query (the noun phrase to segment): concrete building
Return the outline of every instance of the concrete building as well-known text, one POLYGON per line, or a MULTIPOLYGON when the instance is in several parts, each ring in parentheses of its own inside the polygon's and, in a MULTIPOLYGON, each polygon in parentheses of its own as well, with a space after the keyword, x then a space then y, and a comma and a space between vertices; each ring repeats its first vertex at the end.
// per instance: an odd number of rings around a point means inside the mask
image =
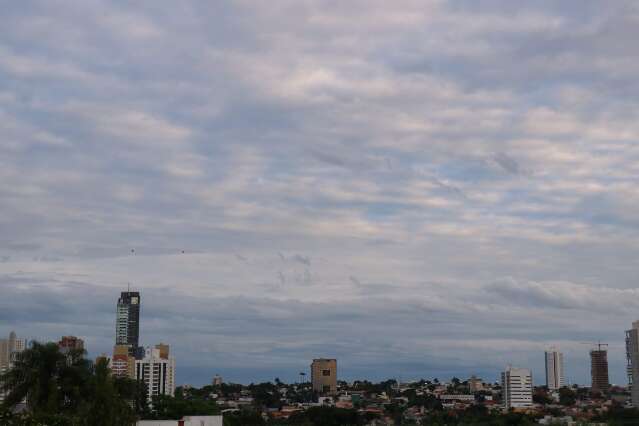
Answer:
MULTIPOLYGON (((27 348, 27 340, 18 338, 15 332, 11 331, 7 339, 0 339, 0 374, 5 372, 11 368, 18 354, 27 348)), ((0 389, 0 404, 4 399, 5 394, 0 389)))
POLYGON ((144 358, 135 360, 135 378, 139 381, 143 381, 147 387, 147 396, 150 403, 154 395, 167 395, 174 396, 175 390, 175 359, 169 355, 169 346, 160 344, 153 348, 146 348, 144 358))
POLYGON ((216 374, 213 378, 212 383, 213 386, 218 386, 223 384, 223 379, 220 375, 216 374))
POLYGON ((443 402, 452 402, 450 401, 457 402, 466 402, 470 403, 475 402, 475 395, 461 394, 442 394, 437 397, 443 402))
POLYGON ((515 368, 510 366, 501 374, 502 388, 502 396, 504 408, 508 409, 513 408, 527 408, 532 406, 532 396, 533 390, 532 375, 530 370, 525 368, 515 368))
POLYGON ((15 359, 15 356, 27 348, 27 340, 17 338, 16 333, 11 331, 7 339, 0 339, 0 369, 8 369, 15 359))
POLYGON ((545 361, 546 385, 549 390, 556 390, 564 386, 565 386, 565 379, 564 370, 563 353, 559 352, 554 348, 550 348, 550 350, 545 352, 545 361))
POLYGON ((314 359, 311 365, 311 379, 313 391, 323 394, 334 394, 337 390, 337 370, 336 359, 326 359, 322 358, 320 359, 314 359))
POLYGON ((469 390, 471 393, 478 392, 483 390, 483 383, 482 379, 478 378, 474 375, 469 378, 468 383, 469 390))
POLYGON ((76 336, 62 336, 61 340, 58 342, 58 346, 61 352, 65 353, 74 350, 84 350, 84 341, 76 336))
POLYGON ((117 304, 116 321, 116 345, 127 345, 129 348, 129 354, 138 357, 143 357, 143 352, 139 347, 139 331, 140 311, 141 301, 139 292, 128 292, 122 292, 117 304))
POLYGON ((607 350, 601 348, 604 345, 599 345, 597 349, 590 351, 591 365, 591 376, 592 380, 591 389, 592 392, 600 392, 604 393, 608 391, 610 386, 609 381, 607 354, 607 350))
POLYGON ((631 402, 634 407, 639 407, 639 385, 635 386, 635 384, 639 384, 639 321, 632 322, 632 328, 626 331, 626 344, 627 366, 627 371, 629 387, 631 392, 631 402))
POLYGON ((135 357, 129 354, 129 349, 128 345, 114 345, 113 354, 110 361, 110 367, 113 375, 117 377, 122 377, 135 378, 135 364, 136 362, 135 357))

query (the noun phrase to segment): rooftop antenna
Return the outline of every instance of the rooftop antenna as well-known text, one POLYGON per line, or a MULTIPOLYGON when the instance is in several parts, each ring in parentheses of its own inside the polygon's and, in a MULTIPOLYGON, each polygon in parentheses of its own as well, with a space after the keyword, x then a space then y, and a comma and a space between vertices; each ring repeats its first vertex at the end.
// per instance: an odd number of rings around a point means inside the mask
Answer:
MULTIPOLYGON (((131 256, 135 257, 135 249, 133 248, 130 250, 131 256)), ((127 282, 127 292, 130 293, 130 282, 127 282)))

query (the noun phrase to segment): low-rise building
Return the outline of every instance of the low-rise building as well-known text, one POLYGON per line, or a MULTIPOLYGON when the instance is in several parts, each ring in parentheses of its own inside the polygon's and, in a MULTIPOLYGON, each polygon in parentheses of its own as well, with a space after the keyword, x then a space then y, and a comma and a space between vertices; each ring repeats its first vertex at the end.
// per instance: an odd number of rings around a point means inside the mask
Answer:
POLYGON ((66 353, 72 350, 83 350, 85 349, 83 340, 75 336, 62 336, 60 341, 57 343, 59 348, 61 352, 66 353))

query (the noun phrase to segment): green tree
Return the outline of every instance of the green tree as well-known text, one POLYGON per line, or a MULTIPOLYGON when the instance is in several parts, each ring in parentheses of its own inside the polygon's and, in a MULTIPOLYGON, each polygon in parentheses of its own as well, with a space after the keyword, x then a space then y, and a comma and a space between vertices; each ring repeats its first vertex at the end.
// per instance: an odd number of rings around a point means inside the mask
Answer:
POLYGON ((259 413, 252 411, 240 411, 240 412, 225 414, 223 418, 224 426, 259 426, 266 425, 265 421, 259 413))
POLYGON ((84 357, 83 351, 71 351, 67 354, 61 353, 56 343, 41 344, 36 342, 32 347, 20 353, 14 363, 13 368, 4 373, 0 378, 3 390, 7 393, 4 403, 5 407, 12 408, 26 399, 28 412, 38 416, 57 415, 77 410, 87 392, 88 378, 91 374, 90 364, 84 357))
POLYGON ((559 403, 562 405, 567 406, 571 406, 575 404, 577 399, 577 392, 574 391, 567 387, 563 387, 559 389, 559 403))
POLYGON ((95 364, 89 382, 89 393, 86 397, 86 401, 79 414, 83 425, 89 426, 127 426, 135 424, 137 417, 131 403, 136 395, 135 389, 137 385, 133 380, 114 378, 111 374, 107 359, 102 358, 95 364))
POLYGON ((287 422, 282 422, 282 424, 301 426, 354 426, 363 425, 369 422, 377 416, 373 415, 360 415, 355 409, 346 409, 324 406, 319 407, 312 407, 305 411, 297 413, 292 415, 287 422))
POLYGON ((147 419, 167 419, 178 420, 189 415, 215 415, 220 412, 214 401, 196 397, 186 397, 180 393, 176 393, 175 397, 164 395, 153 396, 152 410, 149 415, 143 417, 147 419))
POLYGON ((84 351, 79 350, 62 353, 55 343, 36 343, 19 354, 12 368, 1 376, 2 388, 7 394, 2 408, 5 413, 0 424, 63 426, 129 426, 134 424, 137 418, 135 408, 139 407, 139 387, 134 380, 113 378, 108 367, 108 360, 102 359, 94 365, 84 357, 84 351), (22 401, 26 401, 27 409, 25 413, 14 415, 10 412, 22 401))

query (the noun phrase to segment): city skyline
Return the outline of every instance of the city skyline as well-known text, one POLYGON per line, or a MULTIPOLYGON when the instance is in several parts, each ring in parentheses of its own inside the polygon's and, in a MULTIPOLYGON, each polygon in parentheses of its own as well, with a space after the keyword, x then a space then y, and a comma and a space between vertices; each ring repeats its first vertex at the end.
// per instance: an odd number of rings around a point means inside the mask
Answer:
POLYGON ((0 333, 53 340, 70 335, 83 339, 91 357, 113 353, 115 298, 129 286, 142 295, 141 342, 167 342, 177 362, 177 383, 204 384, 217 372, 229 381, 293 380, 316 357, 338 358, 340 377, 369 379, 476 376, 495 382, 507 364, 531 368, 535 383, 544 383, 544 349, 555 344, 564 355, 568 383, 590 382, 589 348, 580 342, 607 342, 610 382, 626 384, 625 330, 639 315, 636 259, 639 254, 637 167, 639 162, 636 67, 639 6, 636 2, 471 0, 210 2, 155 2, 125 5, 111 0, 90 0, 67 7, 28 0, 8 3, 0 16, 0 313, 0 333))
MULTIPOLYGON (((126 291, 121 292, 116 304, 113 354, 100 353, 97 358, 106 356, 111 358, 111 367, 116 375, 133 377, 138 374, 138 363, 158 355, 150 355, 151 351, 156 351, 163 347, 164 353, 160 358, 168 359, 169 346, 163 343, 152 346, 140 344, 141 302, 142 298, 140 292, 132 291, 129 284, 126 291)), ((605 391, 611 386, 628 386, 633 384, 631 361, 635 344, 632 339, 632 331, 626 330, 625 346, 626 362, 626 382, 613 383, 609 380, 608 361, 608 350, 609 344, 600 342, 579 342, 580 345, 586 344, 592 347, 589 352, 590 360, 590 383, 586 382, 579 383, 566 380, 566 372, 563 353, 554 345, 543 351, 544 365, 543 377, 550 391, 575 384, 589 386, 598 391, 600 386, 605 391), (596 383, 606 382, 605 386, 592 385, 596 383), (551 386, 550 382, 559 384, 551 386)), ((336 382, 336 359, 326 358, 313 359, 308 376, 314 387, 323 386, 320 372, 331 371, 329 382, 334 386, 336 382), (324 367, 314 367, 316 363, 324 367), (331 370, 321 370, 327 367, 331 370)), ((466 377, 458 372, 447 376, 440 370, 429 377, 408 372, 410 380, 417 381, 423 379, 436 379, 440 377, 444 380, 456 378, 483 379, 475 376, 479 369, 471 366, 472 375, 466 377)), ((266 376, 248 377, 230 382, 247 384, 261 381, 268 381, 274 376, 289 378, 301 373, 292 374, 289 367, 286 372, 280 370, 268 371, 266 376)), ((177 385, 201 385, 207 383, 207 376, 200 375, 192 381, 177 382, 176 377, 176 359, 171 356, 170 361, 171 388, 177 385)), ((360 376, 354 375, 356 368, 339 378, 344 381, 394 379, 401 382, 401 373, 398 377, 386 376, 360 376)), ((84 349, 84 341, 76 336, 63 336, 57 344, 60 348, 73 347, 84 349)), ((486 381, 490 383, 504 383, 504 374, 502 370, 494 381, 491 377, 492 372, 487 374, 486 381)), ((47 339, 23 339, 22 350, 32 340, 46 343, 47 339)), ((514 370, 526 370, 531 378, 541 373, 534 374, 531 368, 518 367, 514 370)), ((512 364, 508 361, 506 371, 512 368, 512 364)), ((632 323, 634 331, 639 320, 632 323)), ((88 353, 90 359, 96 354, 88 353)), ((248 369, 242 368, 243 373, 247 373, 248 369)), ((15 336, 13 329, 9 334, 15 336)), ((290 383, 297 382, 291 378, 290 383)), ((232 378, 237 377, 231 373, 232 378)), ((214 377, 219 377, 217 372, 214 377)))
MULTIPOLYGON (((329 376, 328 382, 334 386, 337 381, 345 381, 394 379, 401 383, 402 379, 401 375, 396 377, 388 376, 358 376, 353 374, 356 368, 337 379, 336 359, 326 358, 315 358, 308 370, 308 374, 304 372, 292 374, 290 370, 281 375, 276 371, 269 371, 270 376, 263 376, 261 381, 270 381, 273 374, 279 378, 283 377, 291 383, 299 382, 294 377, 308 376, 309 382, 316 386, 324 388, 323 379, 319 376, 329 376), (322 374, 327 370, 330 374, 322 374)), ((141 344, 137 347, 141 350, 137 358, 129 354, 130 350, 128 344, 115 344, 112 354, 102 353, 95 358, 111 357, 111 367, 115 375, 134 377, 137 372, 137 365, 141 360, 149 357, 150 351, 160 351, 154 356, 169 360, 169 345, 161 343, 152 346, 141 344)), ((551 390, 556 390, 562 387, 576 385, 589 387, 592 383, 581 383, 571 382, 565 379, 565 367, 563 353, 558 351, 557 347, 553 346, 543 352, 544 358, 544 375, 546 386, 551 390), (549 380, 553 381, 557 386, 549 386, 549 380), (550 375, 554 375, 556 379, 549 379, 550 375)), ((499 383, 504 381, 504 371, 500 371, 496 380, 491 379, 492 372, 486 376, 478 377, 474 373, 469 376, 456 373, 449 376, 435 374, 431 376, 420 376, 412 373, 405 377, 408 382, 413 381, 437 379, 448 380, 456 378, 471 381, 476 380, 487 383, 499 383)), ((636 344, 631 337, 631 331, 636 329, 639 320, 633 322, 633 329, 626 331, 626 382, 615 383, 605 380, 611 386, 626 387, 633 384, 632 377, 631 359, 636 356, 633 351, 636 344)), ((601 374, 595 371, 595 366, 601 363, 594 361, 593 354, 604 353, 605 365, 605 376, 608 377, 607 349, 600 349, 610 345, 592 342, 593 348, 589 351, 590 359, 590 374, 592 379, 601 374)), ((76 336, 63 336, 57 344, 63 351, 67 348, 85 349, 83 340, 76 336)), ((181 385, 200 385, 208 383, 206 376, 199 376, 195 381, 178 383, 175 378, 176 363, 175 358, 171 356, 171 380, 172 386, 181 385)), ((21 339, 21 350, 27 347, 31 341, 48 342, 48 339, 21 339)), ((238 383, 247 384, 256 382, 256 376, 245 380, 231 380, 230 383, 238 383)), ((533 377, 533 370, 529 368, 518 367, 514 370, 524 369, 533 377)), ((218 373, 214 373, 213 380, 222 378, 218 373)), ((506 367, 506 371, 514 367, 509 362, 506 367)), ((137 300, 141 300, 139 292, 135 292, 137 300)), ((10 339, 3 339, 8 348, 10 339)), ((11 330, 10 336, 15 336, 15 331, 11 330)), ((133 294, 129 289, 126 293, 133 294)), ((118 308, 116 319, 120 312, 118 308)), ((89 358, 94 357, 90 353, 89 358)))

